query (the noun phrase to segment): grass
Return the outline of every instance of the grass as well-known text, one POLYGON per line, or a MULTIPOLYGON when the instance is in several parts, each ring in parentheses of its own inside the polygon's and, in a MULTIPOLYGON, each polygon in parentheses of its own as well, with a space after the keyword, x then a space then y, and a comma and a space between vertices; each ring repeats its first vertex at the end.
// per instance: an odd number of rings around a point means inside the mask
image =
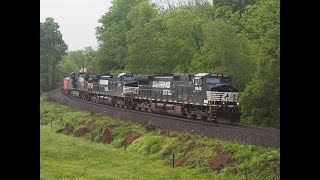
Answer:
POLYGON ((112 119, 101 114, 82 111, 47 101, 46 95, 42 95, 40 99, 41 136, 40 151, 41 152, 40 159, 41 168, 40 175, 41 179, 245 179, 245 173, 246 171, 249 179, 280 179, 280 149, 257 147, 257 146, 235 143, 207 138, 196 134, 185 134, 173 131, 164 132, 154 127, 150 128, 152 124, 144 126, 131 122, 112 119), (220 151, 225 152, 229 152, 233 154, 233 163, 227 165, 218 171, 213 171, 210 167, 210 162, 220 151), (84 127, 91 127, 91 132, 81 138, 77 138, 73 135, 67 136, 63 134, 56 134, 55 130, 62 128, 66 122, 74 126, 75 130, 84 127), (130 143, 125 152, 123 146, 123 134, 129 131, 134 131, 142 135, 131 144, 130 143), (102 135, 103 131, 106 127, 110 128, 116 138, 109 144, 102 144, 102 135), (174 152, 176 160, 187 156, 187 160, 179 167, 172 168, 172 152, 174 152), (95 141, 90 141, 93 136, 95 141))
POLYGON ((96 144, 80 138, 70 137, 52 132, 50 126, 40 125, 41 133, 41 152, 40 156, 41 166, 41 179, 192 179, 197 178, 204 179, 213 177, 213 175, 207 174, 200 175, 191 170, 187 170, 183 168, 172 168, 168 166, 162 165, 143 155, 132 152, 125 152, 121 149, 116 148, 112 145, 96 144))

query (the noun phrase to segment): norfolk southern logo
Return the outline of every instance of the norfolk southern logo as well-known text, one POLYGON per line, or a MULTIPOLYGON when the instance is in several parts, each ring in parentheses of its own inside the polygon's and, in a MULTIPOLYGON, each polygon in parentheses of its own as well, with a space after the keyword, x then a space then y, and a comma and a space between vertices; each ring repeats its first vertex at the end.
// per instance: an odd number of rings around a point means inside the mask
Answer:
POLYGON ((229 96, 228 93, 227 94, 224 98, 224 99, 228 99, 229 96))

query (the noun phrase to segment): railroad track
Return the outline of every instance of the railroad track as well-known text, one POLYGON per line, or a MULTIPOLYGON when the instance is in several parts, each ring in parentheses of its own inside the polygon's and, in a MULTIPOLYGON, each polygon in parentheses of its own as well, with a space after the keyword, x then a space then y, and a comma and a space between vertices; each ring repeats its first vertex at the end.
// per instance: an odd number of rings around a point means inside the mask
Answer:
POLYGON ((199 134, 213 138, 224 140, 267 147, 280 147, 280 131, 275 129, 258 127, 245 125, 232 125, 220 124, 209 122, 192 120, 187 118, 170 116, 128 109, 120 108, 116 107, 92 102, 80 99, 63 93, 59 90, 50 91, 48 95, 50 99, 63 104, 71 105, 71 106, 85 110, 91 110, 103 113, 115 118, 133 121, 137 122, 141 124, 145 124, 149 122, 153 122, 157 126, 164 129, 176 130, 182 132, 194 133, 199 134))

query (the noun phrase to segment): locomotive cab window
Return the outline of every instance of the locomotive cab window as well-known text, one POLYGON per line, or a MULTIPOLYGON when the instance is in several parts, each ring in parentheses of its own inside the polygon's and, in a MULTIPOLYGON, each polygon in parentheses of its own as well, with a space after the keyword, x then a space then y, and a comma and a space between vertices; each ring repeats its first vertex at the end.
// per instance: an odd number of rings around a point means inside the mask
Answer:
POLYGON ((125 85, 123 86, 136 87, 140 87, 138 85, 140 84, 136 81, 132 82, 123 84, 125 85))
POLYGON ((141 85, 149 85, 149 80, 140 80, 139 83, 141 85))
POLYGON ((194 81, 195 83, 195 85, 201 85, 202 83, 202 78, 201 77, 199 78, 200 77, 195 77, 194 81))
POLYGON ((132 77, 124 76, 123 79, 123 81, 133 81, 134 79, 134 77, 130 76, 132 77))
POLYGON ((180 81, 180 76, 173 76, 173 81, 180 81))
POLYGON ((207 77, 206 79, 206 83, 209 84, 219 84, 220 82, 220 78, 212 77, 207 77))

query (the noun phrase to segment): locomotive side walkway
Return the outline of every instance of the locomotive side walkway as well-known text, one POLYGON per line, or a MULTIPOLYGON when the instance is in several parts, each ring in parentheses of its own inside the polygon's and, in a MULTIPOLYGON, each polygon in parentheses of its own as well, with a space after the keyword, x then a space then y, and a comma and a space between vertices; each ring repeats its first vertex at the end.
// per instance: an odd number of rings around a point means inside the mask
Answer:
POLYGON ((123 109, 105 105, 98 104, 67 96, 58 89, 52 91, 47 94, 50 100, 58 103, 67 105, 83 110, 98 112, 103 113, 107 115, 116 119, 120 119, 134 121, 141 124, 146 124, 150 122, 154 123, 158 127, 162 129, 167 129, 191 133, 200 134, 209 137, 218 139, 231 141, 255 145, 267 147, 273 147, 277 148, 280 147, 280 131, 274 129, 257 127, 245 126, 240 126, 217 124, 199 121, 194 121, 189 119, 167 116, 155 114, 132 110, 123 109))

